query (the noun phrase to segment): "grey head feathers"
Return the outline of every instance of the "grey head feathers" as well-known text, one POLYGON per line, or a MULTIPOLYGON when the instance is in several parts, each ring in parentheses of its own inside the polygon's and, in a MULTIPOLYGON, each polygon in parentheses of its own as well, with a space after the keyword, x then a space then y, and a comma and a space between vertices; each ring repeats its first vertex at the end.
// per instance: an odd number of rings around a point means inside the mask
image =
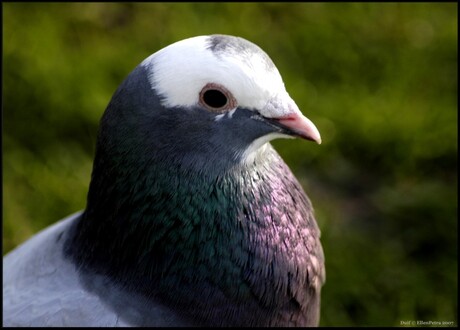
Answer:
POLYGON ((264 65, 267 71, 272 71, 277 70, 272 60, 261 48, 254 44, 242 38, 236 37, 230 38, 224 35, 214 35, 209 38, 208 44, 209 49, 217 56, 224 54, 227 56, 239 56, 249 61, 253 55, 257 56, 264 65))

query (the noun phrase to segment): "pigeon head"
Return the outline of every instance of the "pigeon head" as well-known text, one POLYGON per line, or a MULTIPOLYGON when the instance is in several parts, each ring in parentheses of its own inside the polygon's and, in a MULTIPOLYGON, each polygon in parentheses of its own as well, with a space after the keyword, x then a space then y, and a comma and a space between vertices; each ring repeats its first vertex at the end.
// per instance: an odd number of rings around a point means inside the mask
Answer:
MULTIPOLYGON (((276 138, 300 137, 321 143, 320 135, 314 124, 304 116, 286 91, 282 78, 272 61, 264 51, 254 44, 242 38, 223 35, 213 35, 189 38, 170 45, 148 57, 130 74, 115 94, 102 122, 101 131, 107 130, 107 136, 119 136, 129 141, 139 139, 144 146, 142 153, 151 150, 157 159, 167 162, 181 163, 185 167, 201 169, 212 163, 217 171, 242 163, 249 163, 254 160, 266 142, 276 138), (121 134, 111 132, 110 125, 120 125, 115 129, 125 131, 121 134)), ((122 147, 125 152, 128 148, 122 143, 122 147)))
POLYGON ((317 325, 319 314, 319 290, 324 279, 323 259, 318 230, 309 199, 287 166, 268 142, 274 138, 299 137, 321 143, 320 135, 313 123, 303 115, 286 91, 281 76, 270 58, 257 46, 241 38, 221 35, 195 37, 177 42, 151 55, 133 70, 116 90, 101 120, 86 209, 74 227, 66 246, 66 253, 79 268, 90 274, 101 274, 130 292, 140 293, 149 299, 162 302, 198 324, 216 325, 317 325))

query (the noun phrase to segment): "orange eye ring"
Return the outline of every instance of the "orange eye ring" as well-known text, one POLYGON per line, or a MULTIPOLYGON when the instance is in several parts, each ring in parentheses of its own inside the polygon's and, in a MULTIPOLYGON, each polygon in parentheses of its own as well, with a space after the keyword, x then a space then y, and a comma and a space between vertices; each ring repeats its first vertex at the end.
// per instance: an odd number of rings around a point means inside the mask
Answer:
POLYGON ((217 113, 223 113, 231 110, 237 107, 237 103, 236 100, 230 91, 221 85, 214 83, 209 83, 204 86, 200 92, 199 97, 199 104, 205 108, 209 111, 217 113))

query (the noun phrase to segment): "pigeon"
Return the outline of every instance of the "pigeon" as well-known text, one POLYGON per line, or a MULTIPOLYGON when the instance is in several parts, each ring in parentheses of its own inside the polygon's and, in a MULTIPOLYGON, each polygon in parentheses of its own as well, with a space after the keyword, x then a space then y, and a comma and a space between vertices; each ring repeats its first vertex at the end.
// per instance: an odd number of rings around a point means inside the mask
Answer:
POLYGON ((286 90, 281 75, 271 59, 261 48, 241 37, 217 34, 188 38, 171 44, 143 60, 125 79, 114 93, 100 121, 86 208, 46 228, 6 255, 3 260, 3 323, 7 326, 319 326, 320 292, 325 280, 324 255, 311 201, 289 168, 269 142, 277 138, 300 138, 321 143, 320 133, 313 123, 303 115, 286 90))

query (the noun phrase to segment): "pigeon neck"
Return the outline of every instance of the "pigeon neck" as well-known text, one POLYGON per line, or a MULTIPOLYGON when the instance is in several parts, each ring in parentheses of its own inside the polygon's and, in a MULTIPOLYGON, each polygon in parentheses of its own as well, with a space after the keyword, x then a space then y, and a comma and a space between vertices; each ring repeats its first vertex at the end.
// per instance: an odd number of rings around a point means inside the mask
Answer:
POLYGON ((95 163, 87 207, 79 223, 75 226, 72 239, 68 241, 66 253, 80 266, 96 274, 106 274, 129 290, 159 299, 168 305, 190 311, 198 322, 209 325, 232 324, 275 325, 281 322, 272 312, 282 307, 293 313, 301 313, 301 292, 307 276, 306 269, 298 268, 299 261, 294 261, 292 256, 304 253, 305 244, 298 242, 308 239, 300 235, 302 229, 307 230, 309 215, 301 212, 291 217, 289 208, 296 204, 310 205, 302 190, 285 165, 270 145, 261 159, 255 159, 255 166, 238 167, 218 176, 199 175, 173 166, 160 166, 141 169, 137 172, 123 172, 115 167, 111 172, 95 163), (274 207, 274 202, 285 203, 279 208, 274 207))

